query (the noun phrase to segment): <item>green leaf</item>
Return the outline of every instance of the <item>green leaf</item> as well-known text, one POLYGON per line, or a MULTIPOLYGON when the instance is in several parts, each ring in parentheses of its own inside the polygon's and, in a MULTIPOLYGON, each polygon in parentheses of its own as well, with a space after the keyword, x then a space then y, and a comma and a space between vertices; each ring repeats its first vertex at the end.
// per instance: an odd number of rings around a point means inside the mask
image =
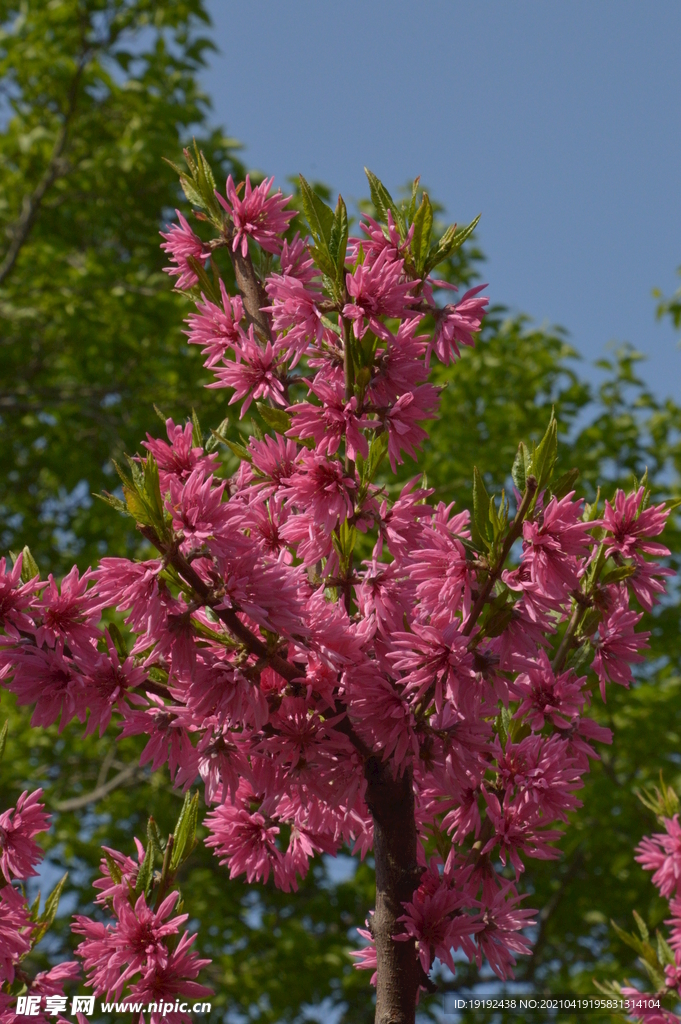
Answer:
POLYGON ((226 443, 226 435, 229 425, 229 419, 225 418, 220 424, 216 430, 211 430, 211 435, 205 446, 205 451, 209 453, 217 449, 220 442, 226 443))
POLYGON ((656 932, 657 944, 657 954, 659 962, 662 966, 673 965, 675 964, 675 956, 673 951, 658 929, 656 932))
POLYGON ((194 447, 203 448, 203 436, 198 416, 194 408, 192 411, 192 425, 193 423, 192 438, 194 447))
POLYGON ((38 919, 36 928, 33 931, 31 938, 32 945, 36 945, 44 936, 55 919, 61 894, 68 877, 68 871, 62 877, 46 900, 43 912, 38 919))
POLYGON ((119 512, 127 516, 131 515, 129 508, 125 502, 105 491, 101 494, 94 494, 93 496, 97 499, 107 504, 119 512))
POLYGON ((335 282, 336 276, 336 265, 325 246, 315 246, 309 245, 308 250, 316 265, 330 280, 335 282))
POLYGON ((148 818, 147 831, 148 841, 153 848, 155 855, 162 857, 165 847, 165 842, 162 837, 157 824, 154 818, 152 817, 148 818))
POLYGON ((645 922, 639 913, 634 909, 632 913, 640 933, 642 941, 648 941, 649 937, 649 931, 645 922))
POLYGON ((433 210, 427 193, 423 192, 421 203, 416 213, 413 221, 414 231, 411 244, 411 249, 417 273, 422 276, 430 248, 430 241, 433 223, 433 210))
POLYGON ((33 557, 28 546, 25 546, 22 551, 22 562, 21 577, 22 583, 27 583, 36 577, 40 578, 40 571, 37 563, 33 557))
POLYGON ((410 202, 407 213, 407 223, 410 224, 413 222, 416 205, 416 201, 419 183, 420 181, 420 175, 413 180, 410 202))
POLYGON ((624 565, 626 566, 617 566, 606 573, 599 582, 603 585, 620 582, 632 576, 636 571, 634 566, 624 565))
POLYGON ((473 512, 472 533, 473 541, 479 549, 483 547, 491 548, 488 529, 489 523, 490 497, 487 491, 482 476, 475 465, 473 481, 473 512))
POLYGON ((511 473, 514 484, 521 495, 525 492, 526 486, 526 479, 531 471, 531 457, 527 446, 521 442, 515 456, 511 473))
POLYGON ((179 178, 182 189, 189 203, 200 209, 207 209, 206 204, 198 189, 193 182, 187 175, 182 173, 179 178))
POLYGON ((154 844, 150 839, 147 845, 143 862, 138 871, 134 892, 136 897, 144 893, 146 897, 150 891, 153 877, 154 865, 154 844))
POLYGON ((282 409, 268 406, 264 403, 257 401, 256 406, 260 415, 267 425, 279 433, 284 434, 291 426, 291 417, 287 412, 282 409))
MULTIPOLYGON (((301 201, 305 215, 318 248, 330 257, 329 245, 334 221, 334 214, 330 207, 314 192, 302 174, 298 177, 301 185, 301 201)), ((333 270, 331 276, 335 276, 333 270)))
POLYGON ((542 440, 533 453, 532 462, 532 471, 537 480, 537 493, 541 492, 550 482, 557 459, 557 423, 552 413, 549 424, 542 440))
POLYGON ((480 214, 468 226, 458 231, 455 225, 450 226, 445 232, 438 243, 431 247, 424 269, 424 275, 428 273, 450 256, 472 235, 480 219, 480 214))
POLYGON ((9 719, 7 719, 4 724, 0 733, 0 761, 4 755, 5 750, 9 724, 9 719))
POLYGON ((104 854, 110 876, 114 884, 120 884, 123 878, 121 869, 117 863, 105 849, 104 854))
POLYGON ((174 840, 170 864, 170 872, 174 873, 183 861, 190 855, 196 844, 196 831, 198 823, 198 792, 192 796, 189 792, 185 794, 184 802, 173 835, 174 840))
POLYGON ((551 490, 553 495, 559 500, 564 497, 574 489, 580 474, 579 468, 572 468, 559 477, 552 486, 551 490))
POLYGON ((336 207, 333 216, 329 240, 329 251, 331 256, 338 266, 339 264, 344 265, 346 253, 348 230, 348 222, 346 204, 339 193, 336 207))
POLYGON ((110 623, 108 627, 108 632, 121 662, 125 662, 128 657, 128 649, 124 638, 118 626, 114 623, 110 623))
POLYGON ((365 474, 363 478, 363 482, 372 482, 388 450, 389 438, 387 431, 375 435, 370 444, 369 455, 365 465, 365 474))
POLYGON ((253 455, 250 449, 241 444, 219 436, 213 432, 214 436, 218 436, 218 440, 223 443, 241 460, 252 462, 253 455))
POLYGON ((406 233, 406 226, 404 216, 395 203, 390 194, 383 184, 369 169, 365 167, 365 173, 369 183, 371 198, 373 203, 383 220, 387 223, 388 219, 388 211, 390 211, 394 221, 399 231, 401 239, 404 240, 406 233))
POLYGON ((187 262, 191 267, 198 279, 198 290, 216 305, 220 307, 222 300, 219 291, 219 286, 216 286, 214 281, 209 277, 202 262, 190 254, 187 258, 187 262))

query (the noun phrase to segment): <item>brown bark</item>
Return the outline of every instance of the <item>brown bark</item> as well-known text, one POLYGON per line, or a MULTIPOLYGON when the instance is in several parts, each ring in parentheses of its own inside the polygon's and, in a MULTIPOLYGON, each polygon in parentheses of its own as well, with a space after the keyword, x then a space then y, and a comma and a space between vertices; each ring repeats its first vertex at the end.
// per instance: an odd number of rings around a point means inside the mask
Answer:
POLYGON ((229 247, 237 285, 240 292, 248 321, 253 324, 262 341, 266 343, 273 340, 270 322, 268 313, 264 312, 262 307, 270 305, 270 301, 255 272, 250 256, 243 257, 239 246, 235 252, 229 247))
POLYGON ((389 766, 374 755, 367 760, 365 772, 368 785, 366 799, 374 821, 374 848, 376 883, 376 905, 372 926, 377 952, 377 999, 375 1024, 414 1024, 416 1000, 419 984, 425 980, 415 949, 414 940, 395 942, 392 937, 403 929, 397 920, 404 912, 402 904, 410 900, 423 872, 417 866, 417 840, 411 770, 406 770, 401 778, 393 779, 389 766))

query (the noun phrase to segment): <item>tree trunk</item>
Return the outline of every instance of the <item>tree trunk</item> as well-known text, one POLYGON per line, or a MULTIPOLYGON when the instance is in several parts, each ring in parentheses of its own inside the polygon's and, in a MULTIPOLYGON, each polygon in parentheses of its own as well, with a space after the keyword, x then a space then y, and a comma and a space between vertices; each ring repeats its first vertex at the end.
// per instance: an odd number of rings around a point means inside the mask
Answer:
POLYGON ((393 779, 389 766, 376 757, 371 757, 366 764, 367 791, 366 800, 374 821, 374 847, 376 882, 376 900, 373 929, 377 952, 377 999, 375 1024, 414 1024, 417 991, 423 973, 416 954, 414 940, 396 943, 391 937, 403 929, 396 919, 404 913, 402 903, 410 901, 422 873, 417 864, 417 840, 411 770, 406 770, 401 778, 393 779))

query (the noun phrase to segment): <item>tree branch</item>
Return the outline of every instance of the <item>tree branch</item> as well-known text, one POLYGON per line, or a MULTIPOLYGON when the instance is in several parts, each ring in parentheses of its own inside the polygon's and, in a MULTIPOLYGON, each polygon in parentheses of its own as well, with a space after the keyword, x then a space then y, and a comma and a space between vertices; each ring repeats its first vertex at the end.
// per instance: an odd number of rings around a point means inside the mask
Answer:
POLYGON ((107 782, 100 785, 90 792, 55 804, 56 810, 62 812, 77 810, 100 800, 133 777, 140 770, 138 764, 132 764, 123 769, 107 782))

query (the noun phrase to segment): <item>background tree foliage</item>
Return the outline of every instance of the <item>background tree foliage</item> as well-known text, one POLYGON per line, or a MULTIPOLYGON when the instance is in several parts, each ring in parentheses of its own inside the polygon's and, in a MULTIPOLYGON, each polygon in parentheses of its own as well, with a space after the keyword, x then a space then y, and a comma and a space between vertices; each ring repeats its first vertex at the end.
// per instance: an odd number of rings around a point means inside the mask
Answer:
MULTIPOLYGON (((216 171, 242 173, 231 142, 207 127, 208 104, 196 80, 208 42, 196 33, 208 24, 201 0, 31 0, 0 4, 0 65, 6 105, 0 144, 0 220, 5 242, 0 252, 0 508, 2 554, 29 543, 43 570, 61 573, 75 556, 83 567, 104 553, 127 553, 139 544, 123 519, 88 495, 113 486, 111 457, 136 450, 146 430, 160 432, 153 403, 178 420, 198 411, 205 430, 224 421, 227 396, 201 387, 209 377, 181 333, 187 307, 163 273, 158 231, 181 198, 162 156, 178 159, 182 145, 195 133, 216 171)), ((473 464, 485 472, 488 490, 506 487, 517 442, 541 437, 553 407, 561 428, 561 468, 581 467, 581 490, 592 500, 597 480, 628 486, 647 469, 656 501, 681 491, 681 409, 653 397, 636 377, 637 354, 625 348, 601 365, 605 379, 599 388, 585 382, 564 331, 537 329, 529 318, 495 308, 477 344, 454 367, 437 369, 443 392, 441 413, 419 465, 404 465, 403 480, 423 471, 442 499, 470 505, 473 464)), ((631 692, 611 687, 607 707, 594 697, 594 715, 614 729, 615 741, 586 780, 583 809, 573 817, 557 863, 530 862, 524 881, 531 905, 541 908, 534 955, 519 966, 518 977, 549 992, 592 991, 592 977, 637 977, 632 952, 617 941, 608 924, 610 917, 627 927, 634 905, 655 926, 664 912, 647 877, 633 861, 633 846, 651 823, 633 791, 658 778, 681 786, 681 678, 678 591, 650 618, 651 654, 631 692)), ((374 1019, 367 976, 352 969, 347 953, 374 897, 371 864, 319 862, 294 896, 230 880, 201 844, 186 869, 182 894, 200 926, 200 947, 214 961, 208 976, 216 991, 214 1017, 269 1022, 307 1020, 360 1022, 374 1019)), ((83 736, 79 728, 30 730, 28 714, 3 693, 3 715, 10 717, 10 735, 0 778, 4 807, 26 786, 43 785, 54 819, 44 883, 48 887, 66 868, 72 873, 60 917, 91 907, 91 884, 103 843, 125 850, 144 829, 151 809, 162 829, 171 830, 181 803, 165 775, 138 768, 141 742, 83 736)), ((466 285, 480 276, 481 253, 470 245, 446 270, 450 280, 466 285)), ((44 960, 65 956, 69 930, 62 926, 40 951, 44 960)), ((465 965, 455 979, 442 977, 445 990, 484 982, 465 965)), ((681 538, 675 522, 666 535, 678 566, 681 538)), ((423 1019, 435 1019, 441 996, 422 1003, 423 1019)), ((678 303, 674 298, 660 308, 676 319, 678 303)))
POLYGON ((196 78, 210 43, 199 31, 209 25, 202 0, 1 0, 0 70, 4 127, 0 141, 0 539, 4 548, 30 543, 40 561, 63 571, 77 554, 86 565, 105 552, 134 543, 126 526, 92 503, 91 493, 113 486, 111 457, 134 449, 155 421, 154 402, 169 415, 180 415, 199 400, 206 409, 215 409, 219 400, 200 386, 207 379, 198 353, 188 347, 181 332, 184 300, 169 288, 158 232, 179 201, 176 175, 162 160, 181 158, 181 148, 194 132, 219 173, 241 170, 233 155, 234 143, 207 127, 208 102, 196 78))

